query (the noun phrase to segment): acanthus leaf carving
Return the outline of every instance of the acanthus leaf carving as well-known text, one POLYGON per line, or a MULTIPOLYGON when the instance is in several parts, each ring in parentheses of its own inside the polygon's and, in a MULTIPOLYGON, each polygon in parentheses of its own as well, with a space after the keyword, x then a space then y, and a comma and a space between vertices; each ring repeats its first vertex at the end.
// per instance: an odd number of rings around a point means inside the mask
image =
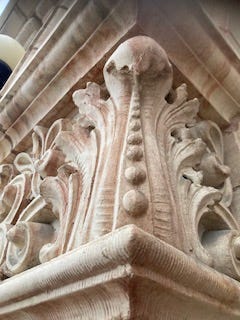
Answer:
MULTIPOLYGON (((182 218, 182 230, 186 248, 182 249, 187 253, 197 258, 203 262, 235 278, 239 278, 238 262, 232 248, 233 234, 236 236, 239 232, 239 226, 228 208, 231 202, 232 196, 232 192, 231 183, 229 178, 230 172, 229 168, 223 164, 223 144, 221 131, 216 124, 210 121, 205 121, 197 120, 196 113, 197 109, 189 109, 190 104, 186 103, 175 107, 175 114, 171 116, 171 122, 169 123, 167 117, 163 119, 163 123, 159 128, 159 132, 163 132, 164 125, 166 128, 167 143, 158 146, 165 151, 167 163, 169 179, 174 196, 175 207, 182 218), (215 243, 213 247, 218 245, 222 248, 223 252, 222 256, 213 253, 212 242, 215 243), (224 234, 225 245, 223 246, 222 234, 224 234), (192 117, 189 117, 189 111, 192 112, 192 117)), ((171 109, 167 109, 167 114, 171 113, 171 109)), ((196 102, 193 103, 197 106, 196 102)))
MULTIPOLYGON (((119 122, 118 111, 113 104, 111 99, 105 100, 101 98, 101 89, 97 84, 89 83, 86 89, 76 91, 73 95, 73 99, 76 105, 79 109, 80 116, 80 120, 84 127, 92 129, 94 127, 92 134, 94 134, 97 148, 96 161, 96 165, 94 169, 94 182, 89 200, 88 210, 86 214, 86 220, 82 231, 84 235, 79 239, 81 243, 94 239, 112 230, 116 183, 116 173, 119 162, 120 151, 115 149, 121 149, 122 140, 119 128, 124 134, 124 129, 119 122), (109 173, 109 168, 113 169, 109 173)), ((126 121, 125 116, 123 117, 122 121, 126 121)))
POLYGON ((3 273, 8 276, 21 272, 37 264, 42 263, 127 224, 134 224, 206 264, 235 278, 240 279, 239 266, 239 226, 229 208, 232 197, 232 191, 229 168, 224 165, 224 149, 221 131, 216 124, 210 121, 202 121, 198 116, 199 103, 197 99, 188 100, 186 85, 179 86, 175 91, 172 87, 172 68, 165 52, 155 41, 147 37, 140 36, 128 40, 119 47, 108 60, 103 70, 106 88, 110 96, 103 95, 103 87, 94 83, 88 83, 86 89, 77 90, 73 95, 73 101, 80 112, 75 119, 57 119, 49 129, 37 125, 33 134, 33 149, 31 154, 25 152, 17 155, 13 165, 2 165, 0 169, 1 186, 2 190, 0 206, 1 230, 0 234, 2 238, 0 255, 3 273), (222 252, 221 256, 218 251, 218 245, 222 252))

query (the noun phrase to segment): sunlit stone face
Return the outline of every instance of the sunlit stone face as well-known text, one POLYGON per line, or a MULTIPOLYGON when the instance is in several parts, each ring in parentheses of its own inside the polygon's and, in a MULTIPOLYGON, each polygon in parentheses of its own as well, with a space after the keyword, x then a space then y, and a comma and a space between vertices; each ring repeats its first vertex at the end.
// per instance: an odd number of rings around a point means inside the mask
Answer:
POLYGON ((9 77, 11 73, 23 56, 25 52, 24 48, 14 39, 8 36, 4 35, 0 35, 0 89, 1 89, 9 77))

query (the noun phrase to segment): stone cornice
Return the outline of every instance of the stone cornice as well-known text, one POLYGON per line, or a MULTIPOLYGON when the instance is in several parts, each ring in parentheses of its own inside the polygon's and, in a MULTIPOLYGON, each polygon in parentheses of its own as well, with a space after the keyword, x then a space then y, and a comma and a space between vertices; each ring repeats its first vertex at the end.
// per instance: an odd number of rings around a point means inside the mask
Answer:
MULTIPOLYGON (((2 152, 0 157, 3 159, 11 152, 32 129, 35 125, 47 115, 67 94, 73 90, 73 86, 82 81, 91 70, 95 66, 102 60, 105 55, 133 26, 136 20, 136 10, 135 1, 130 1, 127 5, 121 1, 117 3, 110 1, 93 3, 92 1, 83 7, 84 1, 76 1, 75 4, 57 27, 50 39, 47 40, 27 66, 23 66, 24 70, 16 74, 17 81, 13 83, 13 88, 10 88, 10 92, 6 92, 2 100, 3 111, 0 115, 0 123, 5 133, 0 142, 2 152), (81 28, 85 28, 85 23, 89 26, 89 30, 87 30, 85 35, 81 33, 81 28), (111 28, 111 32, 106 39, 105 35, 111 28), (75 36, 77 31, 79 37, 75 36), (111 11, 115 3, 115 8, 111 11), (9 102, 9 95, 11 98, 9 102)), ((70 112, 74 109, 70 102, 68 109, 65 114, 70 112)))
MULTIPOLYGON (((240 291, 238 283, 195 261, 176 249, 132 225, 128 225, 82 247, 59 257, 44 265, 38 266, 0 284, 0 319, 8 320, 16 316, 20 319, 43 319, 45 311, 49 317, 57 316, 63 310, 65 318, 72 319, 75 309, 81 305, 78 315, 79 319, 107 319, 110 315, 127 319, 135 315, 138 317, 146 312, 145 307, 148 313, 148 319, 156 319, 156 315, 162 314, 174 317, 183 308, 186 316, 188 316, 191 309, 190 319, 203 319, 212 319, 214 315, 219 319, 237 319, 240 315, 240 291), (157 298, 149 303, 145 290, 146 298, 140 293, 143 286, 149 294, 153 288, 157 298), (105 312, 96 314, 97 304, 102 293, 106 295, 102 307, 105 312), (112 314, 108 307, 116 298, 123 302, 115 305, 116 309, 112 314), (159 302, 170 296, 167 307, 159 302), (71 308, 66 309, 65 303, 61 306, 63 300, 70 302, 71 308), (141 300, 142 305, 135 306, 135 297, 141 300)), ((185 318, 181 312, 181 319, 185 318)))

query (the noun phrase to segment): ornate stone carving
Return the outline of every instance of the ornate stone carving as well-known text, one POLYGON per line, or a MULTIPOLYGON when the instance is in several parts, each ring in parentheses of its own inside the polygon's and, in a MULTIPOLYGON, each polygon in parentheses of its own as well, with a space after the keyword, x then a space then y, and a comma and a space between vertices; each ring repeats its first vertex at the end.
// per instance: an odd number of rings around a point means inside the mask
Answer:
POLYGON ((163 49, 153 39, 139 36, 126 41, 114 52, 105 65, 104 72, 105 84, 109 95, 108 99, 103 87, 90 82, 85 89, 77 90, 73 95, 73 100, 80 112, 75 119, 64 119, 55 121, 49 129, 37 126, 33 134, 33 153, 19 153, 12 164, 2 164, 0 171, 2 193, 1 197, 0 226, 1 243, 0 256, 3 275, 10 276, 57 256, 114 230, 124 225, 133 224, 210 266, 235 278, 239 279, 239 227, 234 217, 228 208, 231 202, 232 191, 228 168, 224 164, 223 142, 221 132, 217 125, 210 121, 201 121, 198 117, 198 99, 187 100, 186 86, 182 85, 175 90, 172 89, 172 67, 163 49))

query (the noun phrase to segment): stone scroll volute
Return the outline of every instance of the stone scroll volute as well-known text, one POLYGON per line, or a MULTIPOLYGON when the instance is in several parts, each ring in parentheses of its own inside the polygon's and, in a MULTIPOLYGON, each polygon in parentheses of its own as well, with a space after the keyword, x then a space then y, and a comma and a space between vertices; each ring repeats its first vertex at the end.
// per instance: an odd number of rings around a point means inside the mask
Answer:
POLYGON ((73 100, 79 111, 77 118, 56 120, 50 128, 36 127, 33 134, 33 152, 17 154, 13 164, 2 164, 0 174, 1 181, 0 226, 0 259, 2 277, 11 276, 55 257, 127 224, 134 224, 198 260, 236 279, 240 279, 240 249, 239 226, 229 209, 232 193, 229 168, 224 165, 224 149, 221 131, 216 124, 210 121, 202 121, 198 116, 198 99, 187 100, 186 85, 182 85, 175 90, 172 89, 172 67, 163 49, 151 38, 140 36, 126 41, 114 52, 105 65, 103 72, 108 95, 103 87, 91 82, 86 87, 73 93, 73 100))

